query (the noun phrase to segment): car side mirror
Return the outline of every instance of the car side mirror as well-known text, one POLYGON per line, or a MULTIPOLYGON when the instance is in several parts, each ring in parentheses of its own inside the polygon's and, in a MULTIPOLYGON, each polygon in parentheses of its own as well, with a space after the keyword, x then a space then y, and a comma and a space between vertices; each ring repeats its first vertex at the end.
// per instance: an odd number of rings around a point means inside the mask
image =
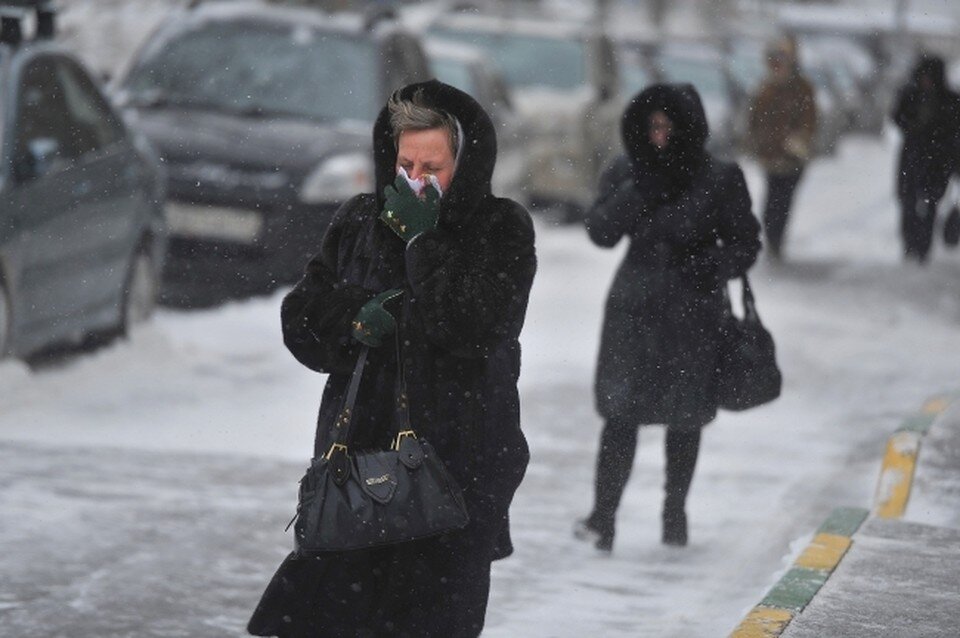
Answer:
POLYGON ((58 140, 48 137, 39 137, 27 141, 25 156, 19 163, 19 176, 22 181, 28 181, 42 177, 51 171, 55 163, 60 150, 58 140))

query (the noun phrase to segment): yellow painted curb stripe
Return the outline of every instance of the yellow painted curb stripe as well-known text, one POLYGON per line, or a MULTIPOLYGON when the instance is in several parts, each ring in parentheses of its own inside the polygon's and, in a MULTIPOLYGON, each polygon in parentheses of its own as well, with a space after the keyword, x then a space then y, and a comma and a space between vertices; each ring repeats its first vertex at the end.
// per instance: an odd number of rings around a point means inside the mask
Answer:
POLYGON ((938 415, 944 412, 951 403, 951 399, 947 397, 936 397, 927 401, 922 408, 922 413, 929 415, 938 415))
POLYGON ((818 533, 795 562, 795 566, 816 570, 833 571, 853 542, 848 537, 827 533, 818 533))
POLYGON ((875 514, 881 518, 899 518, 904 514, 909 497, 921 438, 919 433, 911 431, 900 431, 891 436, 888 441, 875 497, 875 514))
POLYGON ((751 611, 731 634, 729 638, 774 638, 780 635, 792 619, 794 615, 791 611, 771 608, 756 607, 751 611))

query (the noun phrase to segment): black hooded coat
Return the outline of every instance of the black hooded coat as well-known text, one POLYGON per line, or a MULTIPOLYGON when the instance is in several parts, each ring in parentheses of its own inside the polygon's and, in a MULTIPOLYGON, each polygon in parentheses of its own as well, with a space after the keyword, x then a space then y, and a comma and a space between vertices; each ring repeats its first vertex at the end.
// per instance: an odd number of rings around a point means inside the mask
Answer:
POLYGON ((639 424, 667 424, 674 428, 696 429, 712 421, 717 411, 717 367, 721 317, 727 303, 723 290, 728 280, 744 274, 753 263, 760 248, 759 225, 751 211, 751 201, 741 169, 735 164, 720 162, 703 151, 709 128, 699 96, 691 85, 653 85, 632 99, 622 118, 622 136, 627 155, 619 158, 602 175, 597 199, 588 214, 587 227, 591 239, 600 246, 613 247, 624 235, 630 239, 629 250, 615 277, 607 301, 595 387, 597 409, 604 418, 639 424), (663 110, 674 126, 666 150, 658 151, 648 139, 650 114, 663 110))
MULTIPOLYGON (((404 287, 410 304, 401 326, 411 421, 418 434, 430 441, 462 489, 472 522, 464 530, 436 538, 375 550, 333 554, 319 560, 287 558, 269 585, 248 627, 254 635, 325 637, 366 636, 466 637, 480 634, 488 597, 490 562, 511 553, 507 510, 528 462, 528 448, 519 426, 518 382, 520 363, 519 336, 536 267, 533 226, 528 214, 517 202, 492 196, 490 182, 496 158, 495 131, 488 116, 470 96, 435 80, 402 88, 404 99, 421 90, 425 104, 456 116, 463 130, 463 146, 454 178, 440 202, 439 226, 416 237, 408 246, 378 219, 383 206, 382 189, 395 180, 396 150, 386 107, 373 126, 377 194, 358 194, 338 211, 305 275, 281 304, 284 341, 296 359, 313 370, 330 373, 320 407, 314 455, 328 451, 332 428, 360 347, 350 336, 350 322, 361 306, 378 292, 404 287)), ((371 349, 353 420, 354 448, 388 447, 393 429, 396 358, 391 338, 383 348, 371 349)))
POLYGON ((914 69, 910 82, 899 93, 893 113, 893 120, 903 133, 903 144, 900 157, 898 179, 898 195, 902 201, 912 200, 919 195, 937 201, 943 196, 951 173, 960 168, 960 96, 947 87, 943 60, 934 56, 923 56, 914 69), (931 86, 927 91, 921 87, 923 77, 929 78, 931 86))

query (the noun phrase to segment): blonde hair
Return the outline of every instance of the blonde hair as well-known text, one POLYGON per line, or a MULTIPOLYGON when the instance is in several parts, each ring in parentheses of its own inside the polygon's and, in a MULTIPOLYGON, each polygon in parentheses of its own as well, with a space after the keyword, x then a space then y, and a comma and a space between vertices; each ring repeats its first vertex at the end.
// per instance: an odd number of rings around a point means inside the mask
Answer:
POLYGON ((399 90, 394 92, 389 99, 387 105, 390 123, 396 145, 402 132, 410 130, 417 131, 441 128, 446 131, 449 137, 452 154, 456 157, 458 153, 460 143, 457 120, 448 113, 426 105, 423 96, 423 89, 417 89, 410 100, 401 98, 399 90))

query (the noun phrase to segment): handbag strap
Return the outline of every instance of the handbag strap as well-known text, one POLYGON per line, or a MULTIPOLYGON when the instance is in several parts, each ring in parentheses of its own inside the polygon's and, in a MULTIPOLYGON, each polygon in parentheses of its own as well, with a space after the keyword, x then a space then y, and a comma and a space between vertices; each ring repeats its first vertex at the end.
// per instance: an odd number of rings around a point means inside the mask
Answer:
POLYGON ((748 276, 745 274, 741 276, 742 290, 742 300, 744 312, 744 319, 752 321, 758 321, 759 319, 753 292, 749 282, 748 276))
MULTIPOLYGON (((357 396, 369 353, 370 347, 363 345, 358 356, 342 406, 334 424, 336 436, 325 456, 329 461, 335 452, 339 451, 345 454, 349 452, 350 438, 357 396)), ((400 333, 399 326, 394 335, 397 369, 394 395, 398 417, 396 423, 397 428, 391 449, 398 449, 402 439, 407 436, 417 436, 410 425, 409 404, 407 394, 400 333)), ((408 306, 404 303, 404 316, 408 306)), ((402 320, 399 325, 403 325, 402 320)))

